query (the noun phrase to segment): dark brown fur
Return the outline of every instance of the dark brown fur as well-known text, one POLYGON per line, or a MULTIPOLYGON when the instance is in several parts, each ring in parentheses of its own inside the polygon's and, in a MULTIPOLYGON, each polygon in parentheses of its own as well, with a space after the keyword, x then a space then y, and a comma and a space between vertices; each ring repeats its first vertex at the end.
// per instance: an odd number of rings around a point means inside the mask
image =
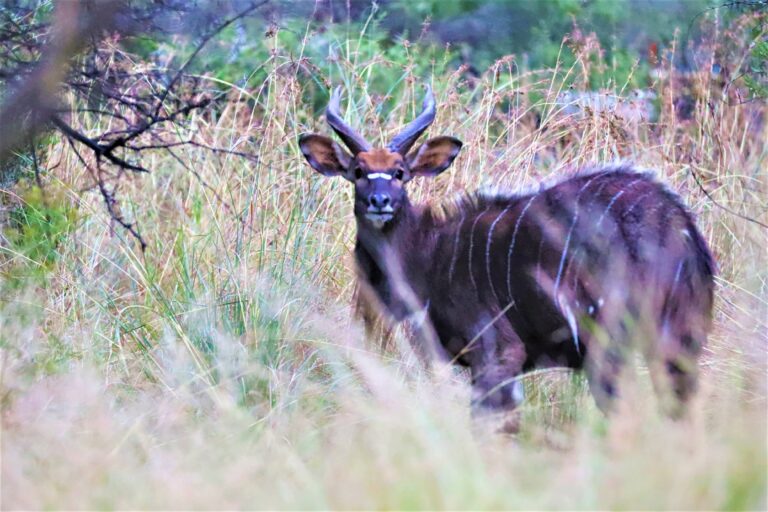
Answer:
POLYGON ((446 356, 471 369, 478 405, 507 408, 516 405, 514 377, 533 368, 560 366, 585 369, 598 404, 607 408, 616 392, 616 380, 632 338, 639 338, 659 386, 670 385, 677 405, 684 403, 695 388, 697 361, 711 322, 715 264, 688 211, 676 196, 647 175, 622 167, 606 168, 581 174, 533 194, 504 197, 474 196, 444 211, 407 205, 400 216, 379 231, 359 225, 356 255, 361 279, 371 287, 383 306, 397 321, 405 318, 417 308, 427 306, 428 316, 446 356))

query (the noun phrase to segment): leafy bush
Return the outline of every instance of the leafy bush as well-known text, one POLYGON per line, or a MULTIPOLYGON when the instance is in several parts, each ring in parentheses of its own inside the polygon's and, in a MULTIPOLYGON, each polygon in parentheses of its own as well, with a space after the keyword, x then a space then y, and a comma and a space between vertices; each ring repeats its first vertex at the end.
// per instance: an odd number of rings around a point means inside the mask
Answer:
POLYGON ((60 192, 54 192, 48 189, 44 190, 37 186, 22 181, 18 186, 18 205, 11 210, 8 224, 3 233, 8 243, 7 253, 14 256, 17 264, 10 267, 9 283, 21 283, 20 278, 41 279, 53 269, 59 258, 59 246, 77 224, 77 212, 68 199, 60 192))

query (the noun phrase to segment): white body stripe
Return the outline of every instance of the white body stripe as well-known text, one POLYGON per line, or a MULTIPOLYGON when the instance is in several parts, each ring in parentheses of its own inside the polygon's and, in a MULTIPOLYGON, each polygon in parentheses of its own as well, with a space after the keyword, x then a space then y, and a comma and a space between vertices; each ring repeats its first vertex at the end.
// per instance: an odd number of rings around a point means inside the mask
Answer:
POLYGON ((558 293, 567 254, 575 227, 578 221, 579 213, 579 201, 582 194, 594 180, 605 175, 605 173, 601 173, 595 175, 584 184, 577 194, 575 199, 574 212, 572 221, 568 232, 566 238, 561 256, 553 290, 554 291, 553 295, 556 299, 557 306, 560 306, 558 293))
POLYGON ((678 284, 685 261, 681 260, 678 264, 675 275, 672 288, 671 289, 670 294, 674 293, 678 284))
MULTIPOLYGON (((677 266, 673 282, 667 296, 670 297, 674 295, 680 279, 683 268, 685 264, 685 260, 680 260, 677 266)), ((663 331, 664 339, 668 339, 669 320, 671 315, 668 311, 664 319, 663 327, 663 331)))
POLYGON ((624 189, 620 191, 613 197, 600 217, 598 221, 596 226, 600 227, 604 218, 610 210, 614 203, 624 194, 627 189, 631 187, 641 179, 636 179, 629 183, 624 189))
POLYGON ((653 192, 649 192, 639 196, 639 198, 627 208, 625 212, 623 212, 623 215, 627 215, 646 198, 651 195, 653 194, 653 192))
POLYGON ((472 283, 474 289, 477 290, 477 286, 472 270, 472 257, 474 241, 474 233, 477 225, 480 220, 485 213, 487 213, 491 206, 487 206, 485 210, 477 216, 472 225, 470 236, 470 241, 468 261, 468 268, 470 279, 472 283))
MULTIPOLYGON (((580 267, 583 250, 578 246, 574 251, 573 255, 569 260, 564 272, 566 276, 571 268, 577 269, 571 273, 572 277, 572 282, 571 289, 576 291, 577 283, 578 270, 580 267)), ((576 306, 579 307, 578 300, 576 306)))
POLYGON ((516 237, 522 220, 533 201, 538 195, 533 195, 521 212, 516 222, 507 256, 507 269, 506 278, 509 300, 513 301, 511 285, 511 259, 514 248, 515 247, 516 237))
MULTIPOLYGON (((568 325, 571 332, 572 338, 577 354, 581 355, 579 344, 578 324, 574 315, 567 301, 566 300, 563 308, 568 325)), ((560 297, 557 297, 557 302, 560 303, 561 302, 560 297)))
POLYGON ((454 274, 455 267, 458 257, 458 245, 462 228, 465 220, 465 212, 462 212, 462 214, 458 229, 457 228, 455 239, 454 238, 453 251, 451 261, 449 268, 449 273, 448 278, 449 284, 452 283, 453 274, 454 274))
POLYGON ((511 205, 505 208, 496 218, 491 225, 489 229, 486 246, 486 268, 488 276, 488 281, 493 294, 498 304, 499 300, 497 294, 496 294, 492 279, 490 265, 490 251, 492 240, 492 236, 494 229, 496 225, 507 212, 511 207, 511 205))
POLYGON ((621 190, 613 197, 603 212, 598 220, 597 225, 597 227, 600 227, 606 215, 609 211, 615 202, 617 200, 623 195, 625 191, 621 190))
POLYGON ((607 180, 603 182, 594 193, 594 197, 598 197, 602 191, 610 182, 611 181, 607 180))
POLYGON ((368 180, 377 179, 383 179, 388 181, 392 180, 392 175, 385 173, 371 173, 367 175, 368 180))

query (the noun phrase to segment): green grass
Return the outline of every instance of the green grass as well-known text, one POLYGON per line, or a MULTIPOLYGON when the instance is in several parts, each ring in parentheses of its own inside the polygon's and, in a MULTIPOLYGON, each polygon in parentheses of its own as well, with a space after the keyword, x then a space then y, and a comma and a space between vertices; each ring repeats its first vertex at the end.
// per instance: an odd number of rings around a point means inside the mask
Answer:
MULTIPOLYGON (((258 163, 188 147, 180 154, 200 180, 160 151, 146 160, 151 175, 124 180, 120 192, 122 212, 137 220, 149 247, 143 255, 127 234, 111 224, 96 193, 82 193, 91 179, 66 144, 52 143, 46 150, 46 192, 64 212, 59 230, 49 231, 32 215, 27 228, 7 227, 0 252, 3 279, 0 315, 3 509, 133 508, 283 508, 764 509, 766 505, 766 231, 713 205, 691 178, 694 170, 719 204, 766 222, 766 127, 755 126, 751 113, 768 115, 764 103, 725 107, 706 74, 692 77, 698 93, 693 121, 683 124, 672 119, 673 79, 659 79, 660 117, 656 126, 607 113, 564 119, 553 104, 562 83, 587 83, 588 64, 521 74, 501 61, 470 88, 462 74, 445 70, 432 77, 440 110, 430 133, 455 135, 466 143, 451 171, 436 179, 410 185, 415 202, 448 200, 459 192, 488 184, 514 190, 559 178, 582 164, 623 158, 652 169, 690 205, 720 264, 715 325, 704 356, 701 388, 687 421, 672 422, 660 414, 644 368, 638 364, 627 377, 617 412, 608 419, 596 410, 582 378, 557 369, 527 376, 528 399, 521 408, 518 435, 495 434, 494 422, 470 417, 468 377, 456 368, 422 369, 402 332, 384 354, 353 318, 351 252, 354 237, 350 190, 342 180, 324 180, 305 165, 295 142, 302 131, 330 132, 308 99, 327 94, 318 84, 345 83, 347 117, 374 141, 385 140, 412 116, 421 101, 420 76, 414 76, 408 61, 353 53, 364 38, 341 43, 338 58, 310 68, 290 65, 294 47, 278 47, 264 67, 266 81, 231 91, 233 101, 219 112, 193 119, 194 135, 208 144, 256 153, 258 163), (44 279, 11 286, 9 277, 44 264, 44 279), (21 249, 18 240, 39 238, 43 251, 21 249), (529 111, 544 112, 541 128, 531 123, 529 111), (384 72, 393 80, 382 87, 374 78, 384 72), (388 109, 377 108, 383 94, 391 95, 388 109)), ((7 199, 23 212, 38 207, 23 196, 7 199)))

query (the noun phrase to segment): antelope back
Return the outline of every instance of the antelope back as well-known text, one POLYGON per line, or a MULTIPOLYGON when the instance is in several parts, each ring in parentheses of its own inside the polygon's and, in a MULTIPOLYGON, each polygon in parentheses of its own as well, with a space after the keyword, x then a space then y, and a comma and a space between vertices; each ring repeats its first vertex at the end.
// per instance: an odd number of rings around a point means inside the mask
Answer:
POLYGON ((430 284, 433 309, 467 317, 449 323, 473 324, 480 310, 482 318, 508 317, 517 336, 530 342, 529 354, 544 346, 570 341, 570 349, 562 352, 561 363, 576 364, 584 350, 584 330, 587 325, 602 327, 618 336, 626 329, 627 317, 642 315, 654 325, 690 338, 689 343, 701 343, 709 324, 713 290, 714 262, 689 213, 674 195, 650 177, 627 168, 613 167, 585 173, 533 194, 510 197, 480 196, 461 202, 442 227, 430 284), (678 324, 690 322, 690 329, 678 324))

